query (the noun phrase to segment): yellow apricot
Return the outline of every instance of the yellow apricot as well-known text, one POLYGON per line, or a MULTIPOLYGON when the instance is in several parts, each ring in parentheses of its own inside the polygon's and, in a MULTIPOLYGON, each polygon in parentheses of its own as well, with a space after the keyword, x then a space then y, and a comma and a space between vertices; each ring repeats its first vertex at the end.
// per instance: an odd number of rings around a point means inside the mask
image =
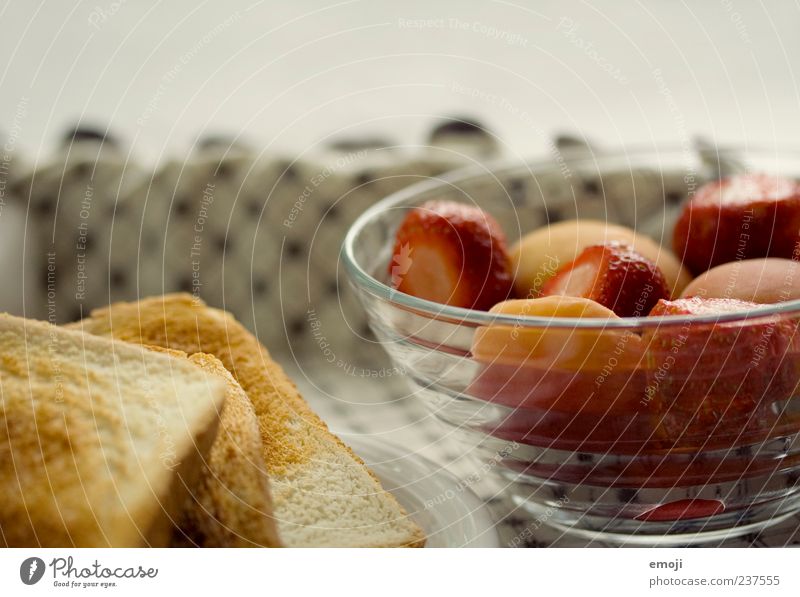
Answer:
POLYGON ((621 319, 612 311, 590 299, 561 296, 551 296, 539 298, 511 300, 500 303, 491 309, 489 313, 548 318, 540 326, 510 324, 485 326, 477 329, 473 338, 472 353, 475 359, 485 363, 513 364, 574 370, 599 371, 605 368, 636 367, 639 363, 643 352, 641 338, 634 331, 603 327, 603 320, 617 320, 621 319), (558 327, 552 319, 565 318, 593 318, 597 320, 592 327, 558 327))

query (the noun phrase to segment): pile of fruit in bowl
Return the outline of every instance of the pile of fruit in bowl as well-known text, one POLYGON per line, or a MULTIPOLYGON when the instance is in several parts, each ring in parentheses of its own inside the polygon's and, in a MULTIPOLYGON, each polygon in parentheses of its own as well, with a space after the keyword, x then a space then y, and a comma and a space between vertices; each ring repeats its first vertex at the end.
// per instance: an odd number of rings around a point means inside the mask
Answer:
POLYGON ((435 188, 389 201, 361 217, 345 240, 346 260, 375 332, 394 360, 405 369, 434 414, 481 459, 493 459, 512 499, 535 516, 548 511, 547 524, 590 537, 618 541, 677 544, 710 540, 763 528, 800 511, 800 412, 795 401, 800 379, 800 255, 800 183, 772 174, 746 173, 708 182, 683 202, 672 229, 670 248, 628 227, 595 219, 566 220, 524 231, 511 246, 500 224, 474 196, 464 202, 436 198, 435 188), (389 254, 366 265, 365 245, 374 242, 389 254))

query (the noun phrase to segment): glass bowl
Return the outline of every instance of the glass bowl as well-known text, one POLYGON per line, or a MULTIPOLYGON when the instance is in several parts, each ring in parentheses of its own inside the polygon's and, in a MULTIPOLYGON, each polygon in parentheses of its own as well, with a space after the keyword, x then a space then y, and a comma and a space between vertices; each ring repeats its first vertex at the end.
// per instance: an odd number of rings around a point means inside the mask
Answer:
POLYGON ((343 260, 377 339, 414 386, 415 394, 444 425, 442 441, 458 441, 489 470, 502 478, 512 501, 531 515, 531 525, 545 524, 591 539, 620 543, 674 545, 714 541, 767 528, 800 511, 800 403, 795 396, 800 376, 800 300, 772 305, 746 312, 721 315, 605 319, 496 314, 441 305, 396 291, 387 284, 394 235, 408 209, 431 199, 455 200, 480 206, 499 220, 510 242, 534 228, 565 219, 592 218, 627 225, 669 247, 673 223, 683 201, 704 183, 734 172, 769 172, 800 178, 800 154, 783 152, 678 149, 673 151, 632 151, 599 155, 556 155, 553 160, 476 167, 414 185, 379 202, 354 222, 343 244, 343 260))

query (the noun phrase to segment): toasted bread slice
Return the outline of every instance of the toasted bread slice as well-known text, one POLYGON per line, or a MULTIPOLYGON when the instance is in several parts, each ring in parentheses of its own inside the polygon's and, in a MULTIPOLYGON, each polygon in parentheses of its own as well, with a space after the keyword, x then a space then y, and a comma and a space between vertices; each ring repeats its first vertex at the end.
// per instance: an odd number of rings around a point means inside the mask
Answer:
POLYGON ((91 317, 72 325, 89 332, 132 342, 157 345, 190 353, 204 352, 215 355, 235 377, 252 402, 258 420, 264 457, 270 479, 279 536, 286 546, 317 546, 376 547, 423 546, 425 539, 423 533, 391 495, 385 491, 359 458, 332 434, 302 398, 295 386, 256 338, 226 312, 210 308, 188 294, 173 294, 132 303, 119 303, 92 312, 91 317))
MULTIPOLYGON (((258 422, 251 402, 240 386, 217 358, 210 354, 194 353, 188 359, 202 369, 225 380, 227 387, 226 399, 220 418, 220 426, 208 460, 204 465, 196 491, 187 501, 179 526, 181 532, 176 535, 174 545, 179 546, 222 547, 281 547, 274 519, 268 477, 263 457, 258 422)), ((169 353, 180 358, 187 358, 186 352, 159 347, 146 346, 152 350, 169 353)))
POLYGON ((132 345, 63 329, 49 324, 3 315, 0 319, 0 543, 7 546, 86 547, 168 546, 180 508, 199 475, 201 460, 207 455, 217 430, 218 415, 225 398, 225 383, 216 376, 204 373, 191 363, 132 345))

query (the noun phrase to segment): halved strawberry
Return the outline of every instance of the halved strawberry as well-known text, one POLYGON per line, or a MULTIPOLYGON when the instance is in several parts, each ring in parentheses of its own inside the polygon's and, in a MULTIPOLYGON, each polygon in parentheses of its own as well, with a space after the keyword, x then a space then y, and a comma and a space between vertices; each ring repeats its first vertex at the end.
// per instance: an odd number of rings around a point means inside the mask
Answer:
POLYGON ((672 521, 692 519, 709 517, 724 512, 725 508, 725 504, 721 500, 711 499, 713 500, 693 498, 694 499, 684 499, 678 500, 661 505, 646 511, 635 517, 636 520, 647 521, 672 521))
POLYGON ((542 291, 543 295, 561 295, 587 298, 593 300, 610 309, 620 317, 645 316, 660 299, 669 298, 670 294, 665 277, 656 264, 635 251, 627 244, 616 242, 587 247, 573 262, 565 266, 545 284, 542 291))
POLYGON ((485 310, 509 297, 513 280, 505 236, 494 218, 477 207, 450 201, 430 201, 409 212, 398 230, 392 258, 388 268, 392 286, 398 290, 418 297, 448 305, 485 310))
POLYGON ((748 174, 730 177, 704 185, 684 207, 673 232, 673 247, 676 254, 695 275, 726 262, 763 257, 779 257, 797 260, 800 256, 800 184, 794 180, 766 174, 748 174))
MULTIPOLYGON (((643 339, 646 345, 649 378, 643 405, 657 409, 664 427, 671 438, 728 439, 734 440, 763 431, 776 423, 781 403, 793 395, 800 379, 795 346, 796 322, 776 315, 728 322, 689 322, 679 325, 666 323, 646 332, 643 339)), ((690 315, 712 316, 734 312, 743 313, 764 306, 740 300, 696 297, 671 301, 661 300, 651 311, 651 316, 690 315)))

